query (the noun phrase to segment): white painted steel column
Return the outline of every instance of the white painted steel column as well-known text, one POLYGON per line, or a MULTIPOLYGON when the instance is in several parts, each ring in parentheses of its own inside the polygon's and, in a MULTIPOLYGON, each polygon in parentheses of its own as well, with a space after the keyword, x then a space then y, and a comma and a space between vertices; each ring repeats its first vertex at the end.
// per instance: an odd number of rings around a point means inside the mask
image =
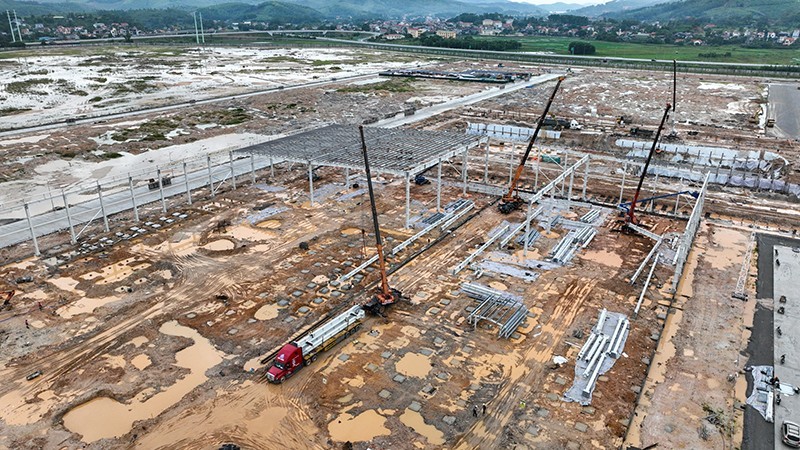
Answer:
POLYGON ((274 169, 273 158, 274 157, 270 156, 270 177, 274 177, 274 169))
POLYGON ((70 240, 71 244, 76 244, 76 238, 74 229, 73 224, 71 219, 69 205, 67 197, 63 189, 62 190, 62 196, 64 203, 67 219, 68 224, 71 238, 70 240))
POLYGON ((215 195, 212 177, 211 160, 210 156, 207 156, 208 181, 209 191, 210 189, 211 198, 214 198, 215 195))
POLYGON ((534 187, 534 191, 538 191, 538 187, 539 171, 540 167, 541 152, 537 149, 536 155, 535 176, 534 187))
POLYGON ((441 212, 441 198, 442 176, 442 161, 440 157, 437 166, 437 212, 441 212))
POLYGON ((512 144, 510 153, 509 158, 509 175, 508 184, 510 185, 512 181, 513 177, 514 169, 513 164, 514 166, 514 160, 515 146, 516 145, 512 144))
POLYGON ((39 248, 38 243, 34 229, 31 220, 29 211, 29 207, 27 203, 25 203, 24 206, 26 217, 31 235, 34 247, 34 255, 37 257, 41 255, 39 248))
POLYGON ((97 185, 97 190, 101 208, 101 212, 103 217, 104 225, 105 232, 109 232, 110 230, 107 217, 104 206, 103 198, 100 185, 98 180, 97 185))
POLYGON ((134 217, 136 222, 138 223, 140 219, 139 218, 138 207, 136 201, 135 194, 133 186, 132 177, 129 176, 129 188, 131 199, 132 205, 134 212, 134 217))
POLYGON ((589 161, 591 160, 587 160, 585 167, 584 177, 582 191, 582 200, 586 202, 586 195, 588 182, 589 172, 589 161))
MULTIPOLYGON (((566 170, 568 166, 567 162, 568 160, 568 154, 565 150, 564 155, 563 166, 563 170, 566 170)), ((565 179, 562 179, 561 186, 561 196, 564 197, 565 193, 565 179)))
POLYGON ((573 200, 572 199, 572 194, 574 178, 574 171, 570 173, 570 176, 568 188, 568 194, 567 196, 569 201, 573 200))
POLYGON ((625 184, 625 181, 627 172, 628 162, 626 161, 624 165, 623 171, 623 175, 620 189, 620 193, 619 197, 618 204, 622 203, 625 184))
POLYGON ((488 169, 489 157, 490 145, 487 139, 486 146, 485 158, 484 177, 484 184, 488 184, 488 169))
POLYGON ((164 194, 162 177, 160 168, 157 168, 157 177, 159 189, 160 196, 160 200, 162 205, 162 212, 166 213, 167 211, 164 194))
POLYGON ((530 229, 530 222, 531 222, 530 218, 532 206, 533 201, 528 203, 528 208, 526 216, 526 221, 525 234, 523 238, 524 242, 524 250, 523 254, 524 258, 527 258, 528 245, 530 229))
POLYGON ((231 177, 231 181, 233 190, 236 190, 236 184, 234 168, 232 153, 232 152, 229 151, 229 161, 231 177))
POLYGON ((349 186, 349 168, 345 168, 344 177, 344 184, 346 187, 349 186))
POLYGON ((464 153, 463 166, 462 170, 463 184, 463 195, 466 195, 467 191, 467 172, 468 166, 467 168, 468 160, 467 162, 468 154, 468 148, 464 153))
POLYGON ((405 189, 406 196, 405 217, 405 228, 408 229, 410 228, 410 173, 406 172, 405 180, 406 184, 405 189))
POLYGON ((251 173, 251 180, 253 185, 257 184, 256 183, 255 166, 254 159, 254 155, 252 154, 250 155, 251 173))
POLYGON ((188 179, 189 175, 187 169, 187 164, 184 160, 183 165, 183 169, 185 182, 185 186, 188 203, 188 205, 192 205, 192 200, 191 191, 189 185, 189 181, 188 179))
POLYGON ((309 187, 310 205, 313 206, 314 202, 314 196, 313 175, 313 170, 311 162, 309 162, 308 165, 308 171, 309 187))

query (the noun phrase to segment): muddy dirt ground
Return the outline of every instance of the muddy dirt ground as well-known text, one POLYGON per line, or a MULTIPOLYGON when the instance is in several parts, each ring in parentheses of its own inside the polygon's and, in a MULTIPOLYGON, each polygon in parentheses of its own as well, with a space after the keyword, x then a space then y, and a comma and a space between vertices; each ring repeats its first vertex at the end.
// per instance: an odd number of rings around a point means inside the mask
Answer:
MULTIPOLYGON (((726 380, 746 343, 747 305, 729 300, 749 232, 729 223, 748 215, 747 203, 721 217, 727 223, 703 226, 672 314, 666 316, 673 267, 660 264, 620 359, 599 381, 590 407, 561 400, 573 380, 575 356, 601 308, 630 315, 642 286, 626 282, 653 245, 647 238, 611 232, 614 213, 609 210, 596 238, 566 266, 539 270, 535 281, 466 270, 455 276, 449 272, 505 220, 520 222, 522 215, 502 216, 490 204, 496 197, 470 194, 478 212, 452 233, 430 235, 390 260, 391 283, 409 298, 392 309, 387 319, 368 317, 361 331, 280 386, 266 383, 259 360, 336 308, 365 300, 377 276, 373 268, 351 287, 330 283, 373 253, 368 204, 363 194, 347 200, 342 171, 321 168, 318 186, 330 196, 312 207, 307 201, 306 171, 281 165, 273 178, 261 170, 257 185, 222 191, 213 200, 204 188, 195 192, 192 207, 175 198, 168 203, 171 224, 163 221, 157 204, 142 208, 143 221, 163 223, 158 230, 89 255, 76 257, 62 235, 41 239, 48 257, 23 259, 29 244, 2 251, 6 262, 0 269, 0 289, 17 289, 11 310, 0 311, 0 430, 0 448, 195 448, 233 442, 245 448, 343 448, 348 441, 356 448, 611 448, 621 445, 633 415, 630 443, 713 448, 718 441, 700 439, 704 403, 736 424, 740 383, 726 380), (476 305, 458 289, 467 280, 522 296, 531 314, 510 341, 496 338, 497 328, 467 324, 468 308, 476 305), (288 208, 274 216, 251 221, 268 204, 288 208), (721 340, 702 332, 732 324, 721 340), (671 411, 685 412, 680 421, 668 419, 671 411), (655 348, 666 318, 665 340, 655 348), (554 356, 565 356, 567 363, 555 364, 554 356)), ((3 175, 15 191, 30 193, 76 183, 67 167, 42 171, 42 162, 64 161, 90 166, 114 153, 144 153, 176 143, 245 133, 266 135, 331 121, 351 123, 476 92, 483 86, 424 80, 394 81, 388 84, 350 82, 266 95, 122 121, 81 125, 3 141, 3 175)), ((630 126, 614 128, 614 118, 625 114, 627 123, 653 128, 668 92, 665 74, 577 71, 565 83, 565 99, 553 112, 577 119, 587 127, 582 132, 566 131, 561 146, 620 156, 610 144, 630 126)), ((701 131, 692 142, 755 148, 763 137, 748 119, 763 97, 762 84, 721 77, 686 75, 677 131, 701 131)), ((524 90, 420 122, 417 127, 462 130, 466 120, 531 125, 526 113, 540 109, 549 87, 524 90)), ((391 178, 378 183, 380 219, 389 247, 415 233, 403 228, 404 186, 391 178)), ((412 212, 430 215, 435 209, 435 185, 412 187, 412 212)), ((566 231, 558 226, 538 240, 529 258, 543 260, 566 231)), ((683 231, 684 221, 650 216, 658 233, 683 231)), ((488 252, 486 258, 521 260, 519 247, 488 252)), ((593 197, 615 197, 617 188, 610 182, 589 188, 593 197)), ((134 225, 128 213, 112 217, 112 233, 134 225)), ((575 221, 591 207, 575 203, 561 215, 575 221)), ((797 149, 775 140, 779 152, 794 166, 797 149)), ((494 182, 507 177, 508 164, 502 161, 490 170, 494 182)), ((439 67, 492 67, 491 63, 446 62, 439 67)), ((461 197, 460 187, 443 191, 443 204, 461 197)), ((733 425, 718 434, 729 443, 740 427, 733 425)), ((455 167, 445 167, 446 182, 460 179, 455 167)), ((97 224, 86 235, 95 240, 102 235, 97 224)))
MULTIPOLYGON (((3 315, 3 400, 4 446, 78 447, 83 440, 91 448, 194 448, 201 443, 231 441, 250 446, 286 444, 291 447, 331 448, 351 440, 358 448, 396 448, 412 441, 419 447, 496 448, 497 443, 535 447, 576 442, 603 448, 619 443, 635 397, 629 386, 641 384, 646 368, 644 360, 656 344, 649 337, 660 328, 654 310, 648 306, 634 324, 624 357, 600 381, 590 409, 560 400, 573 375, 573 362, 559 367, 551 361, 557 354, 573 361, 581 342, 572 335, 575 330, 589 331, 602 307, 629 314, 637 291, 625 282, 650 247, 646 238, 610 233, 607 222, 591 245, 571 265, 541 272, 535 283, 485 273, 477 282, 522 295, 532 314, 511 341, 498 339, 495 330, 466 324, 467 308, 475 303, 458 290, 460 283, 475 278, 471 269, 453 277, 448 271, 505 218, 490 206, 393 274, 389 281, 410 298, 392 310, 387 320, 369 317, 358 334, 279 387, 265 383, 262 369, 246 372, 255 359, 273 349, 335 307, 368 297, 363 286, 377 278, 373 271, 350 290, 328 284, 347 268, 362 261, 362 229, 368 229, 364 196, 338 203, 334 197, 317 206, 287 200, 303 188, 302 171, 282 171, 268 184, 281 190, 246 187, 178 210, 189 216, 165 229, 107 251, 52 267, 32 259, 2 268, 4 281, 30 275, 34 281, 15 285, 14 309, 3 315), (280 202, 290 209, 251 226, 247 219, 254 203, 280 202), (487 414, 473 419, 471 405, 487 403, 487 414), (29 382, 25 377, 38 369, 43 375, 29 382), (310 243, 308 252, 298 248, 300 241, 310 243), (232 224, 221 230, 217 225, 226 219, 232 224)), ((401 228, 403 186, 399 180, 379 186, 379 211, 391 245, 413 234, 401 228)), ((423 211, 436 202, 432 186, 414 187, 414 203, 423 211)), ((564 232, 557 228, 531 250, 533 258, 544 256, 564 232)), ((575 207, 563 215, 575 220, 589 208, 575 207)), ((396 255, 393 267, 424 245, 396 255)), ((322 183, 341 174, 322 171, 322 183)), ((679 229, 683 224, 663 222, 658 227, 679 229)), ((447 190, 446 200, 458 198, 459 190, 447 190)), ((480 208, 491 198, 474 197, 480 208)), ((668 279, 669 266, 658 270, 668 279)), ((520 254, 519 248, 500 253, 520 254)))

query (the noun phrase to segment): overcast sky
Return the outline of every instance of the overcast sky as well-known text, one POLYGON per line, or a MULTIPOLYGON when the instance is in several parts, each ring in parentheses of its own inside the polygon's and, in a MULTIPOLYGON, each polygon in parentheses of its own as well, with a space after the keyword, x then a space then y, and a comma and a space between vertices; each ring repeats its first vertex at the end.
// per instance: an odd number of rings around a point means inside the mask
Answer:
POLYGON ((538 5, 550 4, 559 2, 570 3, 585 5, 589 5, 605 3, 610 0, 511 0, 516 2, 527 3, 538 5))

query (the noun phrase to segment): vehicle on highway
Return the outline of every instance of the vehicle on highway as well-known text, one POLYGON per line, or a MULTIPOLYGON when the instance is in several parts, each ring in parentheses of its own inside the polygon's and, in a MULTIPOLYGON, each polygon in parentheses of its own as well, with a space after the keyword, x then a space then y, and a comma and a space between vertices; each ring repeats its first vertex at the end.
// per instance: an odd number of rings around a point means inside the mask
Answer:
POLYGON ((800 448, 800 425, 790 421, 784 421, 781 426, 782 442, 786 445, 793 448, 800 448))

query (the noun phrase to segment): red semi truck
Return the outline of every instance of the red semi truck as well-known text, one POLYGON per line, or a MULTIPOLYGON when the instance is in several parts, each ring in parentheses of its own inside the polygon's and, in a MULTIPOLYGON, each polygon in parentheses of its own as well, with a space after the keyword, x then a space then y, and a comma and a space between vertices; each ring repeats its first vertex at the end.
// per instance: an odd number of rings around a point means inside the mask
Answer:
POLYGON ((267 373, 268 381, 275 383, 281 383, 305 366, 310 364, 316 360, 318 353, 329 349, 354 332, 360 327, 366 313, 361 305, 356 305, 310 332, 298 340, 285 344, 278 353, 267 373))

